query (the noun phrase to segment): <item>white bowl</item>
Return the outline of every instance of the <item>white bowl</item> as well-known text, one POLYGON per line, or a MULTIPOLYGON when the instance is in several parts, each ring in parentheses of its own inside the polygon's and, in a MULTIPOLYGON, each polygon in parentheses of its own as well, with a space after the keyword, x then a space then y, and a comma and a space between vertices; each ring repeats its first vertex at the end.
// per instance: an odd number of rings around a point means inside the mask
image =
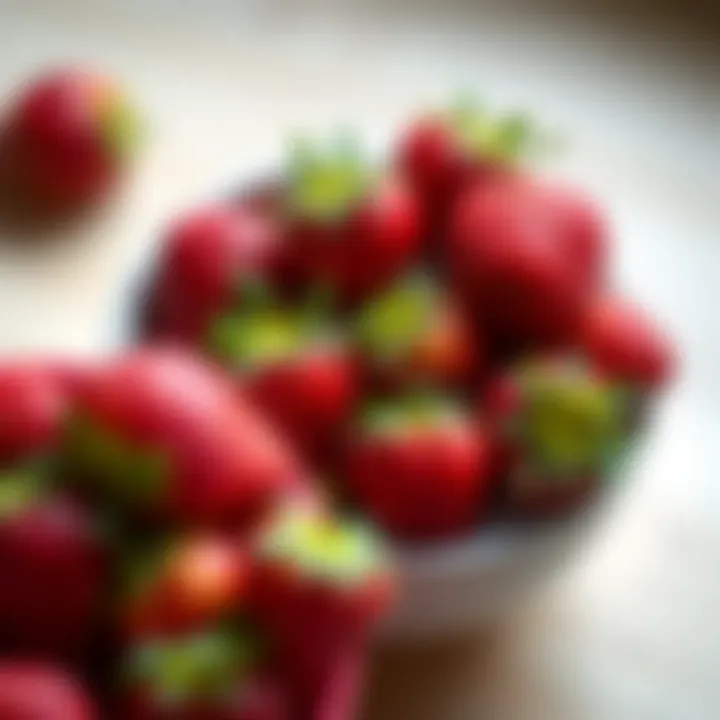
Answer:
MULTIPOLYGON (((516 522, 494 523, 471 536, 414 547, 394 547, 402 592, 398 604, 381 629, 379 640, 384 643, 410 643, 431 641, 467 633, 497 621, 503 614, 532 597, 533 593, 548 582, 582 543, 588 528, 593 526, 602 502, 597 499, 567 518, 550 522, 516 522)), ((138 333, 138 304, 149 286, 156 267, 159 243, 150 243, 131 264, 120 285, 109 322, 105 324, 105 347, 112 352, 133 344, 138 333)))

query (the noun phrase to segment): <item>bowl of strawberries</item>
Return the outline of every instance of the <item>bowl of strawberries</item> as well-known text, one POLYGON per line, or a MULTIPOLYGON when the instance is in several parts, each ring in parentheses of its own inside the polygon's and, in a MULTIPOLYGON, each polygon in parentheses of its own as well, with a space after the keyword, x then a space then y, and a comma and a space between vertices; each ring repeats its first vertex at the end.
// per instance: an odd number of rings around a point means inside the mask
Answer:
POLYGON ((578 545, 644 425, 653 398, 667 385, 674 371, 673 347, 651 316, 618 292, 609 281, 611 229, 601 207, 576 187, 550 180, 524 162, 543 139, 520 115, 492 115, 467 104, 449 111, 423 114, 403 128, 385 163, 371 163, 355 141, 343 135, 323 144, 304 139, 293 142, 284 168, 250 178, 245 185, 188 211, 170 223, 132 296, 129 335, 133 341, 177 345, 206 357, 224 372, 235 393, 264 416, 315 486, 338 510, 371 523, 390 540, 398 565, 402 590, 395 610, 386 621, 386 634, 397 641, 458 633, 494 619, 537 587, 578 545))

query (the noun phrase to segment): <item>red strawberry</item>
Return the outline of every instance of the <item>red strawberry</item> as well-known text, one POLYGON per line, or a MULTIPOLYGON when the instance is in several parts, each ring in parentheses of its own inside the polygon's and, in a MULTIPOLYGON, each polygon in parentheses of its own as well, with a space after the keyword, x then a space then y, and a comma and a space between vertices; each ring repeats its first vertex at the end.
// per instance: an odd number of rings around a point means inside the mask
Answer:
POLYGON ((460 194, 470 186, 479 183, 488 183, 512 174, 517 160, 536 139, 527 118, 517 115, 508 115, 504 117, 492 117, 474 105, 464 104, 449 111, 426 114, 407 127, 401 136, 397 153, 397 162, 402 172, 422 199, 432 218, 436 230, 441 230, 447 214, 460 194))
POLYGON ((594 290, 594 283, 589 282, 589 265, 593 264, 580 249, 577 225, 544 186, 524 179, 518 179, 486 187, 477 187, 466 194, 455 209, 449 241, 449 261, 454 283, 476 315, 486 322, 496 335, 521 345, 554 345, 574 340, 594 290))
POLYGON ((237 544, 223 537, 207 534, 192 536, 162 544, 129 565, 126 603, 122 613, 126 632, 133 637, 183 633, 199 629, 226 616, 239 607, 246 592, 250 572, 249 560, 237 544))
POLYGON ((73 69, 51 71, 39 77, 22 90, 16 106, 9 119, 12 142, 15 150, 15 165, 20 181, 31 194, 56 204, 69 205, 85 204, 108 192, 116 182, 136 149, 139 126, 138 119, 123 92, 110 78, 95 73, 73 69))
POLYGON ((0 663, 0 717, 4 720, 94 720, 100 716, 79 681, 58 668, 44 664, 6 660, 0 663))
POLYGON ((369 406, 349 444, 346 473, 353 493, 367 513, 394 535, 406 538, 422 538, 453 535, 467 531, 474 526, 482 514, 489 489, 490 449, 487 440, 469 419, 455 408, 437 398, 419 397, 369 406))
POLYGON ((353 146, 341 146, 323 153, 303 145, 293 158, 286 177, 286 251, 290 274, 303 285, 318 284, 329 287, 344 301, 361 300, 389 283, 404 269, 418 250, 422 234, 421 209, 415 198, 397 178, 373 178, 371 170, 353 146))
POLYGON ((65 497, 44 494, 35 476, 7 473, 0 478, 0 644, 18 652, 60 656, 77 657, 85 651, 96 627, 105 587, 108 559, 106 549, 91 518, 83 507, 65 497))
POLYGON ((379 386, 388 386, 429 384, 460 385, 482 370, 482 351, 478 346, 470 326, 460 309, 428 282, 412 277, 373 299, 361 312, 357 326, 358 342, 370 376, 379 386))
POLYGON ((256 412, 232 391, 231 384, 198 358, 165 349, 149 349, 118 359, 86 383, 79 396, 64 442, 67 464, 96 490, 144 512, 184 523, 253 523, 298 476, 300 470, 256 412))
POLYGON ((203 342, 213 319, 220 314, 230 311, 241 298, 249 283, 266 278, 275 261, 278 235, 271 221, 255 212, 230 205, 218 204, 201 208, 179 218, 171 228, 165 240, 146 312, 147 329, 152 336, 193 343, 203 342))
POLYGON ((286 507, 270 520, 258 540, 254 594, 256 614, 275 646, 279 668, 288 685, 294 710, 292 717, 298 720, 344 720, 355 715, 369 636, 375 623, 388 607, 394 593, 393 578, 375 538, 363 528, 340 523, 306 508, 286 507))
POLYGON ((619 388, 597 374, 592 368, 571 357, 548 357, 528 360, 495 379, 486 391, 483 412, 493 430, 503 458, 507 501, 515 509, 526 514, 554 515, 572 510, 594 493, 612 472, 614 464, 620 460, 627 444, 629 400, 619 388))
POLYGON ((289 720, 284 689, 274 680, 259 676, 253 669, 254 649, 234 631, 215 631, 181 638, 149 641, 132 648, 126 660, 126 683, 121 718, 125 720, 289 720))
POLYGON ((271 306, 222 316, 214 325, 210 340, 214 353, 224 364, 238 373, 242 389, 301 453, 312 459, 322 458, 337 437, 354 407, 359 385, 354 357, 340 336, 311 312, 302 309, 293 311, 271 306))
POLYGON ((670 341, 648 316, 639 308, 619 297, 602 296, 597 299, 587 316, 584 329, 583 344, 590 358, 602 371, 615 380, 644 391, 657 390, 668 384, 675 373, 676 361, 674 349, 670 341))

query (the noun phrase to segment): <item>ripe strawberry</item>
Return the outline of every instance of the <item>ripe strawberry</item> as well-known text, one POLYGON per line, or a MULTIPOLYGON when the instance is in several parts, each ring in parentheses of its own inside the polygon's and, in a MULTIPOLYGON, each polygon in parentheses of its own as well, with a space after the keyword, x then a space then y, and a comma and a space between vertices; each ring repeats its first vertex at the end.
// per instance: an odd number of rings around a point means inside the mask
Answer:
POLYGON ((331 288, 342 301, 360 301, 389 283, 402 272, 418 250, 423 230, 420 207, 413 195, 397 178, 375 178, 371 169, 353 146, 347 143, 323 152, 303 143, 292 158, 286 177, 285 210, 286 224, 286 273, 302 286, 317 284, 331 288))
POLYGON ((18 652, 76 658, 85 652, 96 628, 106 584, 108 559, 106 547, 91 518, 83 507, 66 497, 44 493, 36 476, 19 473, 6 473, 0 477, 0 645, 18 652))
POLYGON ((454 202, 468 188, 479 183, 490 183, 514 173, 517 162, 537 141, 536 134, 527 118, 519 115, 509 115, 494 118, 473 104, 464 103, 447 111, 425 114, 409 125, 402 133, 397 151, 397 163, 401 171, 421 198, 430 215, 435 231, 441 231, 454 202))
POLYGON ((250 283, 266 278, 272 269, 278 248, 278 235, 273 223, 256 212, 226 204, 217 204, 195 210, 179 218, 167 233, 161 253, 158 270, 149 296, 144 318, 147 332, 152 336, 196 344, 203 342, 213 320, 219 315, 230 311, 241 298, 250 283))
POLYGON ((395 387, 402 385, 460 385, 482 370, 482 351, 478 346, 470 326, 460 309, 430 283, 422 279, 410 278, 373 299, 361 312, 357 325, 357 338, 367 371, 376 386, 395 387))
POLYGON ((5 720, 96 720, 99 716, 95 707, 78 680, 58 668, 45 664, 5 660, 0 663, 0 716, 5 720))
POLYGON ((273 679, 260 677, 254 669, 255 652, 247 640, 230 630, 209 632, 171 639, 151 640, 132 648, 125 662, 125 686, 121 717, 125 720, 289 720, 284 690, 273 679))
POLYGON ((236 543, 220 536, 209 534, 201 534, 186 537, 158 545, 153 551, 131 561, 126 578, 126 595, 121 613, 126 633, 132 637, 143 637, 190 632, 208 626, 235 611, 242 603, 248 585, 250 569, 249 559, 236 543))
POLYGON ((588 255, 580 250, 578 225, 545 187, 526 179, 516 179, 488 187, 477 187, 462 197, 454 212, 449 240, 449 262, 453 280, 458 290, 475 314, 488 325, 493 334, 520 345, 555 345, 569 342, 575 339, 595 287, 589 280, 591 262, 588 255))
POLYGON ((310 509, 287 506, 271 518, 258 538, 254 592, 254 609, 275 648, 278 667, 288 685, 293 708, 292 717, 298 720, 340 720, 354 716, 362 678, 365 653, 372 628, 388 607, 394 593, 393 577, 376 539, 362 527, 341 523, 310 509))
POLYGON ((659 390, 670 382, 675 372, 676 360, 671 342, 646 314, 639 308, 619 297, 600 296, 595 302, 586 318, 583 336, 583 345, 591 360, 609 377, 643 392, 659 390))
POLYGON ((469 530, 481 517, 489 489, 490 449, 486 438, 462 412, 440 399, 428 397, 414 397, 369 406, 349 444, 346 460, 346 475, 352 491, 365 511, 392 534, 404 538, 425 538, 458 534, 469 530))
POLYGON ((353 409, 359 388, 355 359, 340 335, 311 309, 288 310, 270 304, 258 309, 251 308, 218 318, 211 332, 211 345, 214 355, 237 374, 242 390, 306 458, 321 459, 337 437, 353 409))
POLYGON ((627 437, 628 399, 619 387, 600 376, 595 370, 574 358, 566 357, 532 358, 493 380, 486 392, 483 411, 493 430, 504 460, 506 498, 510 506, 524 514, 555 515, 574 509, 595 492, 621 458, 626 445, 632 439, 627 437))
POLYGON ((140 122, 123 91, 109 78, 92 72, 74 69, 62 69, 45 73, 21 90, 17 103, 8 120, 14 155, 13 167, 18 180, 31 195, 55 205, 83 205, 105 195, 116 183, 137 149, 140 122))
POLYGON ((231 384, 198 358, 165 349, 146 349, 114 361, 85 384, 79 396, 65 437, 64 452, 67 466, 85 479, 90 488, 115 500, 122 500, 143 513, 185 523, 253 523, 300 474, 296 464, 255 411, 232 391, 231 384))

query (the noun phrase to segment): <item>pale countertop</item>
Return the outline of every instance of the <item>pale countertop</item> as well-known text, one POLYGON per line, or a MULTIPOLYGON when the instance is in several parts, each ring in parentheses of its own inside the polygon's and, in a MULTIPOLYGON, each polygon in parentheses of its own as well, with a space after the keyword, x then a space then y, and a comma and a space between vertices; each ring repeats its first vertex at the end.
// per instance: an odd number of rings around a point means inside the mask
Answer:
POLYGON ((694 22, 689 5, 673 20, 581 10, 583 2, 572 3, 573 13, 510 10, 482 10, 479 3, 388 0, 361 3, 227 2, 0 0, 0 89, 6 90, 39 64, 57 60, 88 60, 125 78, 146 108, 152 124, 152 141, 135 178, 117 204, 83 226, 54 231, 45 243, 3 228, 0 246, 0 338, 8 353, 42 348, 83 354, 105 352, 113 330, 108 324, 126 271, 168 214, 274 158, 284 129, 298 125, 325 128, 345 119, 360 123, 375 141, 417 101, 440 101, 457 89, 474 88, 496 101, 521 103, 538 109, 546 119, 572 131, 574 144, 560 171, 578 178, 605 200, 615 218, 618 237, 616 263, 620 282, 657 311, 681 342, 685 352, 684 378, 667 401, 651 441, 620 502, 566 575, 493 634, 443 648, 386 653, 377 664, 367 710, 367 720, 707 720, 720 719, 720 521, 720 200, 716 171, 720 158, 720 63, 709 11, 694 22))

